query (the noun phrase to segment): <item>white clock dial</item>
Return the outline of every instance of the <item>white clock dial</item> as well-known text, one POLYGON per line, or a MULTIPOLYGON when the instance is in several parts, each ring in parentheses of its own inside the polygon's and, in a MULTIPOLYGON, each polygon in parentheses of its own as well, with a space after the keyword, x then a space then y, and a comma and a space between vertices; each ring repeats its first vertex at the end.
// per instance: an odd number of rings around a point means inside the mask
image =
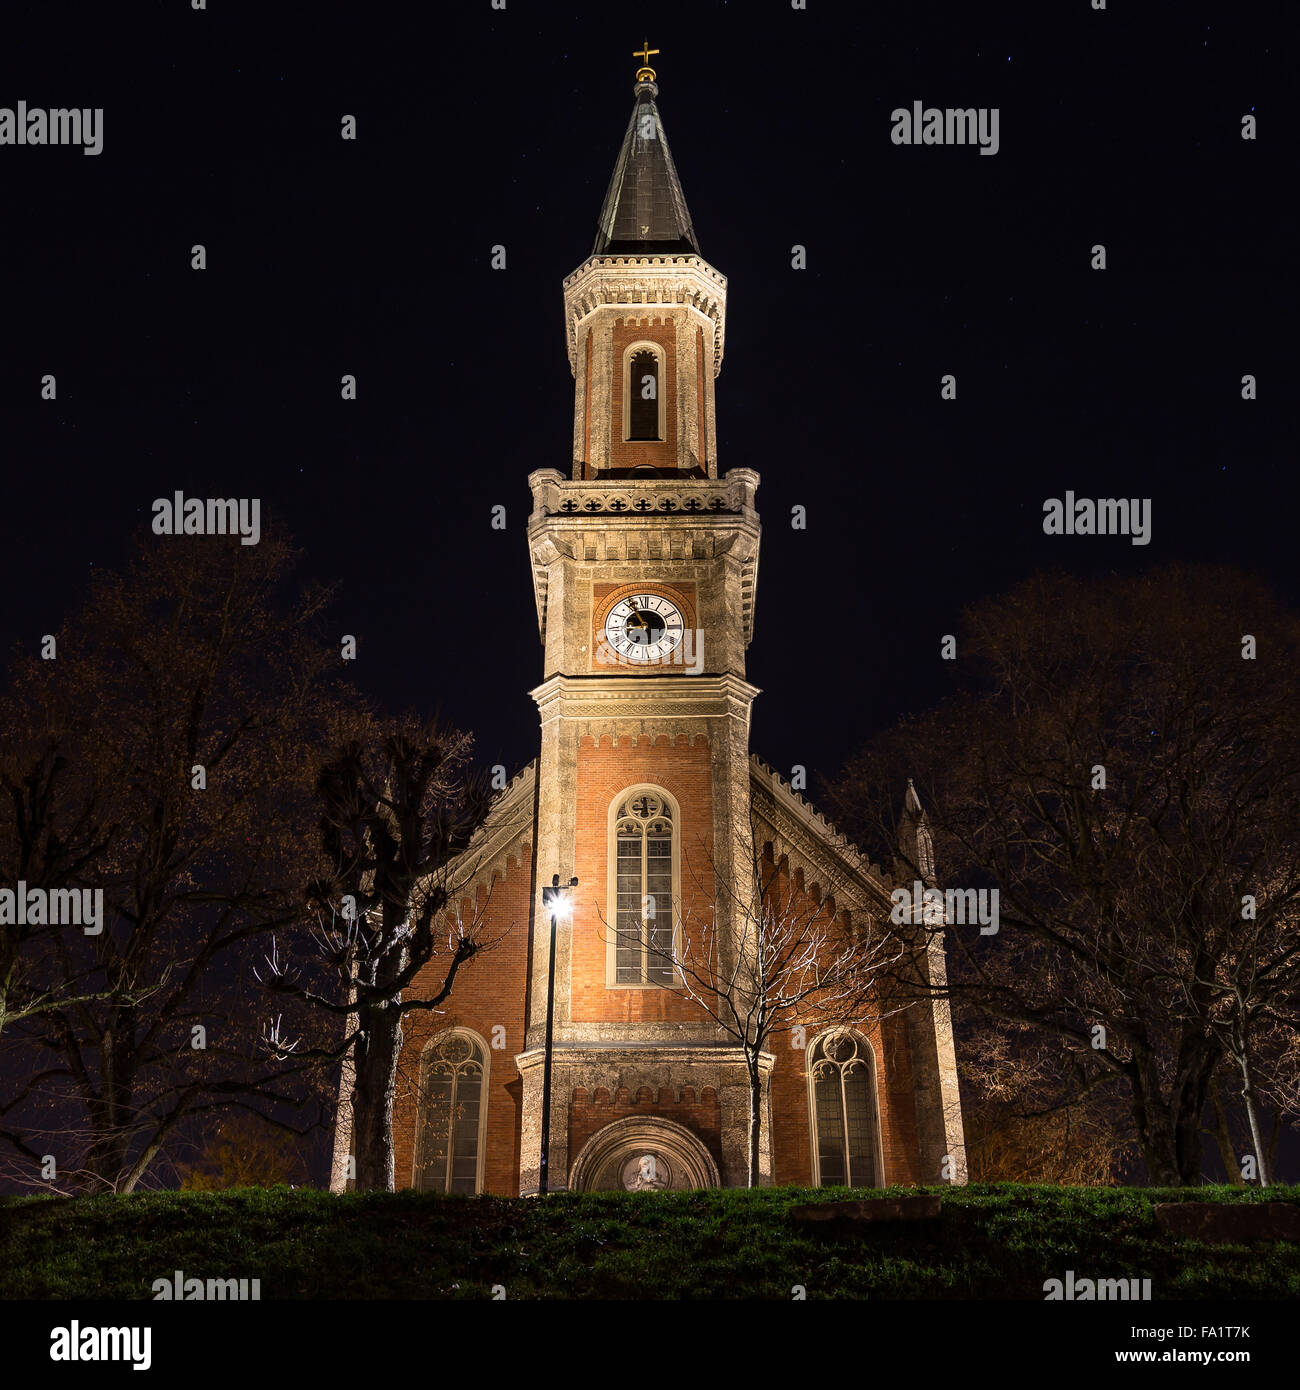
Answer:
POLYGON ((671 656, 679 647, 683 639, 684 626, 681 612, 671 600, 652 593, 629 595, 612 608, 605 621, 604 637, 609 649, 628 662, 643 664, 659 662, 671 656))

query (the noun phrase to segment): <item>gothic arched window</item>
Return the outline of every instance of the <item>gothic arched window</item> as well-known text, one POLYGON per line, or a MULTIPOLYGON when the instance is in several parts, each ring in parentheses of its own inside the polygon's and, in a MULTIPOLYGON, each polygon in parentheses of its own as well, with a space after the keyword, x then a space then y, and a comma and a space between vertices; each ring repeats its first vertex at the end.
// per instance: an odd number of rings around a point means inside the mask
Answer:
POLYGON ((662 349, 649 344, 635 344, 626 355, 625 406, 625 440, 630 441, 662 441, 662 349))
POLYGON ((814 1186, 876 1187, 882 1185, 875 1065, 870 1046, 858 1033, 845 1030, 823 1034, 810 1045, 808 1056, 810 1120, 814 1186))
POLYGON ((418 1124, 414 1180, 418 1190, 472 1194, 481 1191, 486 1121, 488 1054, 482 1039, 467 1029, 452 1029, 433 1039, 424 1050, 420 1065, 418 1124))
POLYGON ((611 809, 611 855, 614 914, 609 984, 623 986, 653 985, 670 986, 674 983, 673 949, 678 845, 675 830, 675 807, 659 788, 639 787, 623 793, 611 809))

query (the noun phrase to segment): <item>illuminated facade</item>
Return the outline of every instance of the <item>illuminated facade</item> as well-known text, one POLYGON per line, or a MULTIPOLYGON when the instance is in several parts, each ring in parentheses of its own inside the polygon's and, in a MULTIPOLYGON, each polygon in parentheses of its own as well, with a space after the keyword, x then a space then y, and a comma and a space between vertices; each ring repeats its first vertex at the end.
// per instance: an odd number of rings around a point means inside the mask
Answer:
MULTIPOLYGON (((759 692, 746 680, 745 656, 753 634, 759 558, 758 474, 745 466, 718 473, 715 384, 724 356, 727 280, 702 258, 657 108, 654 72, 644 67, 591 254, 564 282, 565 333, 575 388, 571 466, 534 472, 528 534, 543 665, 533 696, 540 712, 540 756, 504 790, 467 861, 473 871, 465 910, 481 912, 497 945, 462 970, 443 1016, 409 1018, 395 1112, 397 1183, 453 1192, 531 1193, 538 1187, 550 922, 541 897, 553 874, 580 880, 557 938, 549 1187, 652 1189, 747 1182, 749 1082, 742 1051, 687 994, 672 964, 686 933, 707 933, 723 948, 739 934, 756 853, 790 888, 835 912, 888 916, 890 883, 749 748, 750 706, 759 692)), ((867 1185, 964 1179, 961 1119, 947 1006, 939 1003, 841 1030, 778 1035, 763 1056, 762 1182, 867 1185)))

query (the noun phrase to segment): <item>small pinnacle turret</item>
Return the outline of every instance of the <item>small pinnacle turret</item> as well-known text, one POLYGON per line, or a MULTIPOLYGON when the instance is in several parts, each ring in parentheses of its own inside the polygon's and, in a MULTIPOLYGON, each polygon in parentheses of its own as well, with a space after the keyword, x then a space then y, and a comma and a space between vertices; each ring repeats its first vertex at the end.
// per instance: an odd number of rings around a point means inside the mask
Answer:
POLYGON ((935 872, 933 842, 926 815, 916 792, 913 781, 909 777, 899 831, 899 848, 905 864, 914 865, 922 880, 928 884, 934 882, 935 872))

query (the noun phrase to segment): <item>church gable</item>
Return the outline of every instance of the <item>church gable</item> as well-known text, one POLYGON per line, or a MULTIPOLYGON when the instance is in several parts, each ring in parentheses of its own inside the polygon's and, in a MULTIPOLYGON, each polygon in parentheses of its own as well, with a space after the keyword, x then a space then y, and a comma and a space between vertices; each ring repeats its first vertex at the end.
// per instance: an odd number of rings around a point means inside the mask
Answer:
POLYGON ((495 799, 487 816, 463 853, 452 862, 448 872, 449 895, 453 900, 471 903, 478 901, 506 871, 505 861, 510 858, 526 857, 536 839, 536 782, 537 762, 535 758, 513 778, 495 799))
POLYGON ((766 830, 778 855, 788 857, 791 873, 798 873, 808 887, 818 884, 822 894, 837 894, 858 907, 888 915, 892 886, 883 869, 873 864, 840 832, 757 754, 750 754, 752 808, 756 825, 766 830))

